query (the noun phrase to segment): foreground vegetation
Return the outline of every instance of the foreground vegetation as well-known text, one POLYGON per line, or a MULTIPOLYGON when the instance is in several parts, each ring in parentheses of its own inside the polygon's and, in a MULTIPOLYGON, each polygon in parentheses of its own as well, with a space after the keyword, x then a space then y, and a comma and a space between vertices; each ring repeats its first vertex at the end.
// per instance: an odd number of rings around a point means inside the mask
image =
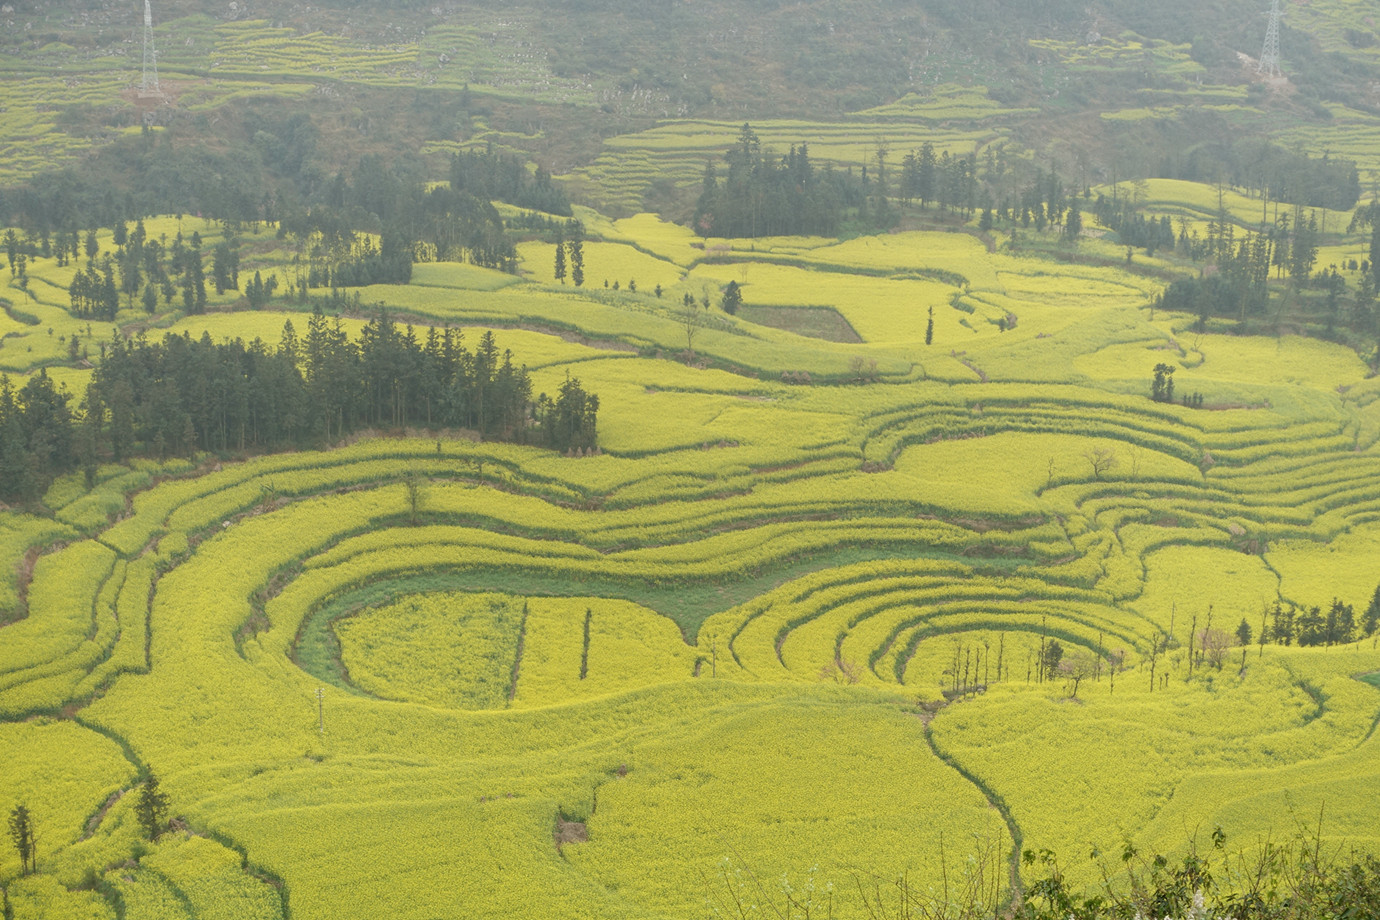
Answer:
POLYGON ((1014 904, 1004 896, 1000 862, 988 849, 926 891, 905 878, 886 881, 859 871, 850 891, 817 890, 811 883, 797 889, 782 879, 779 889, 747 868, 726 859, 710 899, 712 916, 742 918, 761 915, 791 918, 846 915, 853 907, 869 918, 917 918, 921 920, 981 920, 1003 917, 1025 920, 1131 920, 1145 917, 1250 920, 1300 920, 1325 917, 1368 917, 1380 909, 1380 861, 1323 849, 1318 837, 1301 828, 1287 843, 1267 842, 1250 851, 1227 847, 1226 835, 1217 827, 1200 849, 1196 842, 1185 856, 1172 858, 1162 854, 1144 856, 1128 843, 1122 850, 1115 878, 1107 865, 1098 892, 1090 895, 1071 888, 1053 852, 1025 850, 1021 863, 1040 874, 1023 899, 1014 904))

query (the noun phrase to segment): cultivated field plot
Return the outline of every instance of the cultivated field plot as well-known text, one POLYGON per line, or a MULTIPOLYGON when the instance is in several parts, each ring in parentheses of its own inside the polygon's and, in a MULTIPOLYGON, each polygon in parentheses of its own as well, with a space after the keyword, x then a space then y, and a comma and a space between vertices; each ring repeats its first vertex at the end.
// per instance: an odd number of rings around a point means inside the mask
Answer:
MULTIPOLYGON (((490 323, 548 393, 571 372, 600 396, 600 454, 578 458, 456 436, 371 437, 331 449, 236 460, 202 457, 110 466, 57 480, 38 513, 0 513, 0 810, 25 801, 43 832, 38 874, 21 879, 13 849, 0 850, 17 917, 101 918, 153 918, 695 917, 744 870, 803 889, 852 891, 857 871, 928 885, 979 850, 1049 847, 1069 856, 1073 878, 1095 879, 1092 848, 1184 846, 1185 827, 1222 825, 1234 839, 1284 833, 1325 805, 1329 839, 1380 848, 1369 819, 1380 790, 1376 738, 1380 652, 1362 623, 1380 575, 1380 399, 1355 351, 1309 338, 1256 339, 1187 331, 1190 319, 1146 310, 1162 283, 1114 264, 1070 264, 988 249, 976 235, 917 231, 854 239, 702 240, 646 214, 612 223, 589 213, 585 287, 554 283, 550 243, 523 244, 524 278, 451 264, 418 265, 412 285, 364 288, 361 303, 386 305, 415 325, 450 323, 470 342, 490 323), (1339 604, 1351 608, 1350 632, 1324 645, 1260 643, 1262 625, 1339 604), (181 824, 156 845, 141 841, 134 804, 146 769, 156 769, 181 824), (1203 393, 1205 409, 1149 401, 1149 375, 1155 363, 1173 362, 1180 390, 1203 393), (717 298, 730 280, 773 326, 722 314, 717 298), (833 342, 799 313, 837 316, 855 335, 833 342)), ((0 366, 20 378, 46 372, 79 394, 101 341, 146 324, 195 337, 278 340, 286 322, 304 330, 307 317, 282 301, 250 313, 229 290, 202 317, 123 306, 111 322, 72 317, 65 297, 72 270, 39 259, 0 330, 0 366)), ((150 221, 149 232, 220 238, 214 225, 150 221)), ((262 270, 283 270, 264 228, 251 238, 262 270)))
POLYGON ((1132 35, 1120 38, 1100 38, 1095 41, 1063 41, 1048 39, 1031 40, 1031 46, 1054 56, 1074 70, 1113 71, 1137 68, 1147 68, 1159 73, 1184 79, 1201 75, 1205 69, 1191 58, 1191 45, 1155 40, 1139 40, 1132 35))
POLYGON ((1359 112, 1338 105, 1328 108, 1333 117, 1330 123, 1309 131, 1294 128, 1282 132, 1280 141, 1298 146, 1313 155, 1325 151, 1356 162, 1360 171, 1363 185, 1371 189, 1380 178, 1380 127, 1373 118, 1359 112))
MULTIPOLYGON (((610 138, 595 161, 573 172, 574 180, 586 183, 605 209, 634 213, 642 209, 643 194, 656 181, 686 187, 698 185, 709 162, 721 166, 724 151, 734 146, 743 122, 691 120, 671 120, 647 131, 610 138)), ((791 148, 804 144, 816 164, 855 169, 874 161, 879 141, 892 151, 896 162, 928 141, 937 151, 963 156, 1000 137, 996 129, 982 124, 982 119, 991 112, 991 103, 975 106, 969 118, 938 124, 921 117, 913 119, 895 118, 904 113, 887 110, 865 112, 846 122, 817 122, 777 119, 752 121, 763 151, 783 158, 791 148)))
MULTIPOLYGON (((399 30, 384 42, 349 35, 299 30, 257 18, 226 21, 199 14, 155 21, 154 37, 161 86, 182 112, 206 113, 235 100, 296 99, 319 93, 337 95, 351 87, 459 91, 561 104, 592 106, 619 89, 552 73, 545 53, 533 47, 531 13, 508 13, 478 17, 446 16, 427 29, 399 30)), ((6 74, 0 94, 0 182, 19 182, 54 167, 70 164, 139 125, 143 113, 132 94, 141 81, 142 51, 128 36, 138 31, 138 5, 114 13, 108 8, 71 15, 61 8, 36 12, 43 33, 77 42, 51 41, 18 54, 0 54, 0 71, 6 74), (109 111, 111 128, 72 130, 62 117, 66 111, 85 113, 97 109, 109 111)))

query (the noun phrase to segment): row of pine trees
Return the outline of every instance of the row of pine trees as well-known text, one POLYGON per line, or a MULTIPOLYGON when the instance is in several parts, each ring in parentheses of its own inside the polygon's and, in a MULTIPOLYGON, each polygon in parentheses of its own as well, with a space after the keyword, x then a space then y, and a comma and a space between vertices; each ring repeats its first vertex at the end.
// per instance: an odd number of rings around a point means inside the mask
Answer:
POLYGON ((200 451, 264 451, 317 446, 365 429, 473 429, 487 439, 536 444, 564 452, 597 449, 598 398, 569 376, 554 396, 534 395, 530 377, 508 349, 500 352, 492 332, 485 332, 471 349, 457 330, 429 327, 424 335, 380 312, 355 339, 318 309, 311 315, 306 336, 299 337, 289 320, 280 347, 239 340, 215 343, 205 334, 199 339, 168 334, 160 341, 118 338, 102 345, 103 357, 79 406, 42 371, 16 391, 7 378, 0 378, 0 501, 36 501, 54 476, 81 467, 92 477, 100 462, 140 456, 188 456, 200 451))

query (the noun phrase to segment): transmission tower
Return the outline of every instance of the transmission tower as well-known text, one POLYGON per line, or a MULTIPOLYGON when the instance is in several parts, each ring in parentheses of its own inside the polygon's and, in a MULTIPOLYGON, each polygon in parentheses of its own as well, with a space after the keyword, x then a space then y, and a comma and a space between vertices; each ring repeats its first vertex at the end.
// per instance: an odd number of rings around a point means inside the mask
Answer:
POLYGON ((158 78, 154 42, 152 16, 150 0, 144 0, 144 22, 142 83, 138 96, 145 99, 159 99, 163 98, 158 78))
POLYGON ((1273 0, 1272 8, 1268 13, 1268 27, 1257 69, 1257 73, 1274 78, 1282 77, 1279 56, 1279 29, 1282 12, 1280 5, 1280 0, 1273 0))

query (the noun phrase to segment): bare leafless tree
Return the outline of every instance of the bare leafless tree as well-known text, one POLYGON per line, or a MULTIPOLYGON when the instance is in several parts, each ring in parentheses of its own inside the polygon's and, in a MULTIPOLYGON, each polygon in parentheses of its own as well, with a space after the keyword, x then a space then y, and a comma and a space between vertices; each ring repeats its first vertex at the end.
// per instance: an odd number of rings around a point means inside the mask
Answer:
POLYGON ((1100 660, 1097 655, 1087 649, 1077 648, 1062 657, 1057 667, 1057 671, 1067 682, 1070 698, 1077 699, 1079 686, 1082 681, 1093 676, 1098 669, 1100 660))
POLYGON ((1118 465, 1118 459, 1114 449, 1107 447, 1095 447, 1084 452, 1083 456, 1089 463, 1096 479, 1101 480, 1103 474, 1114 468, 1118 465))
POLYGON ((687 294, 680 309, 677 314, 678 318, 684 329, 687 341, 686 358, 687 363, 693 363, 695 359, 695 353, 693 347, 693 342, 702 324, 699 302, 695 300, 693 296, 687 294))

